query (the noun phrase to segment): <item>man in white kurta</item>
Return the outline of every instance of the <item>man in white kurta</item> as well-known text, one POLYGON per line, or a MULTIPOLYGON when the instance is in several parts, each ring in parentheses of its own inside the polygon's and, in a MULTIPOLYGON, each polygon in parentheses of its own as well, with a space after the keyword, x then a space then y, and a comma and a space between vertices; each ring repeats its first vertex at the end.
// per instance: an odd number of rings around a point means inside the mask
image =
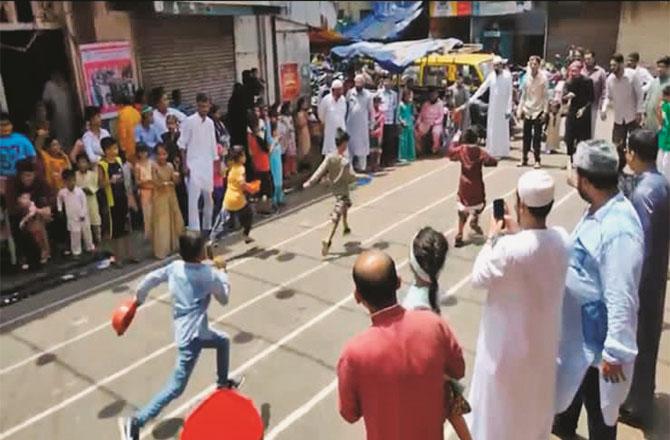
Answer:
POLYGON ((345 120, 347 108, 346 103, 346 99, 343 95, 343 83, 339 80, 334 80, 331 86, 331 93, 324 97, 318 107, 318 115, 319 119, 324 125, 322 154, 327 155, 336 151, 336 146, 335 139, 338 127, 346 131, 346 125, 345 120))
POLYGON ((365 79, 362 74, 355 77, 355 87, 350 90, 347 95, 348 111, 346 118, 346 129, 350 137, 349 144, 349 151, 354 160, 354 168, 358 171, 365 172, 367 165, 367 157, 370 151, 369 141, 373 107, 372 99, 374 95, 364 88, 365 79))
POLYGON ((555 362, 558 347, 561 305, 568 262, 568 235, 564 229, 558 227, 546 228, 546 218, 554 202, 554 180, 543 169, 526 172, 519 180, 517 188, 516 220, 506 214, 504 222, 492 220, 490 238, 476 259, 472 274, 472 283, 475 288, 484 288, 488 290, 479 332, 474 369, 469 398, 473 412, 466 417, 474 440, 529 440, 548 439, 554 412, 555 362))
POLYGON ((200 197, 203 197, 202 230, 206 231, 210 230, 213 216, 213 202, 212 198, 213 184, 213 168, 217 152, 215 128, 212 120, 207 116, 210 108, 210 102, 207 96, 199 93, 196 98, 197 106, 197 112, 186 118, 181 127, 181 134, 177 144, 181 150, 188 175, 187 187, 188 201, 188 214, 189 220, 188 229, 195 231, 201 231, 199 204, 200 197))
POLYGON ((470 105, 481 97, 489 89, 489 98, 487 120, 487 130, 486 147, 490 155, 498 159, 509 156, 510 150, 510 143, 509 120, 511 116, 512 108, 512 77, 510 72, 503 67, 504 60, 498 56, 495 56, 493 62, 494 71, 490 73, 469 101, 470 105))

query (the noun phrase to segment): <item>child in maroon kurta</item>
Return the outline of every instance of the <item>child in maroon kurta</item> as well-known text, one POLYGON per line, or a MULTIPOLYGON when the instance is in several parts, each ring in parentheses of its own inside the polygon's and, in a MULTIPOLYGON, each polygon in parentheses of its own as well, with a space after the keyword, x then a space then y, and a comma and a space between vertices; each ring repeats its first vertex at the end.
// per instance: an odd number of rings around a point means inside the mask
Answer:
POLYGON ((486 150, 478 146, 478 137, 474 129, 468 128, 462 135, 460 145, 451 147, 446 154, 453 161, 459 161, 461 165, 461 173, 458 192, 458 213, 459 221, 458 232, 455 238, 455 247, 463 247, 463 232, 466 221, 471 215, 470 227, 476 234, 483 234, 478 222, 479 216, 485 205, 485 190, 482 172, 482 166, 497 166, 497 160, 489 155, 486 150))

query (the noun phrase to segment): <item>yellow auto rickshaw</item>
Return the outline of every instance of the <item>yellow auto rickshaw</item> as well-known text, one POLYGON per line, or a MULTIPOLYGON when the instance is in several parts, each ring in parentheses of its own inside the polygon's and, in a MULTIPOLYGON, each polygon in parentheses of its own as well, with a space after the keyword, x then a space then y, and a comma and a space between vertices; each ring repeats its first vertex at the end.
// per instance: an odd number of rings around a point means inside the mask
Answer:
POLYGON ((418 74, 417 83, 418 87, 441 87, 452 84, 460 73, 465 78, 469 78, 470 88, 475 89, 483 82, 486 77, 492 70, 492 66, 493 54, 477 53, 464 53, 462 50, 457 52, 452 52, 445 54, 434 54, 421 58, 414 63, 415 70, 418 74))

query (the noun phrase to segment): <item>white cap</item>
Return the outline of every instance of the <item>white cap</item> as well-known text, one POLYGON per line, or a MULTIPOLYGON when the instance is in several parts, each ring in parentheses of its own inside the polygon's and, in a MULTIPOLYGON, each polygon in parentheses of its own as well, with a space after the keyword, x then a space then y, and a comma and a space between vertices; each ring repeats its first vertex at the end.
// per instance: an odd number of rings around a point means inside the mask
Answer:
POLYGON ((343 88, 343 83, 341 80, 337 79, 333 81, 331 85, 331 89, 342 88, 343 88))
POLYGON ((519 178, 517 188, 520 200, 528 207, 542 207, 547 205, 554 200, 555 183, 553 179, 546 171, 540 170, 533 170, 525 173, 519 178))
POLYGON ((492 61, 492 64, 503 64, 507 63, 507 59, 505 59, 498 55, 495 55, 492 61))
POLYGON ((592 140, 582 141, 576 146, 576 151, 573 157, 573 167, 597 174, 608 176, 617 175, 619 170, 619 157, 615 146, 611 143, 605 140, 594 139, 592 140))

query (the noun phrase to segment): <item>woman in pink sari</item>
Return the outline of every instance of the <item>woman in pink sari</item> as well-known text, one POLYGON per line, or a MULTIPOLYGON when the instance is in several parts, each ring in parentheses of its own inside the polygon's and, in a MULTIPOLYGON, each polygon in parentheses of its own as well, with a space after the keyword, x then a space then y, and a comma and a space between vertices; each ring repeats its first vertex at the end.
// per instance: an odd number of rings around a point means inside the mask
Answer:
POLYGON ((423 103, 416 124, 416 131, 417 149, 422 152, 424 144, 424 138, 430 131, 432 141, 431 146, 433 155, 438 152, 441 146, 441 142, 443 130, 444 110, 444 105, 443 101, 439 99, 437 90, 434 89, 430 91, 429 100, 423 103))

